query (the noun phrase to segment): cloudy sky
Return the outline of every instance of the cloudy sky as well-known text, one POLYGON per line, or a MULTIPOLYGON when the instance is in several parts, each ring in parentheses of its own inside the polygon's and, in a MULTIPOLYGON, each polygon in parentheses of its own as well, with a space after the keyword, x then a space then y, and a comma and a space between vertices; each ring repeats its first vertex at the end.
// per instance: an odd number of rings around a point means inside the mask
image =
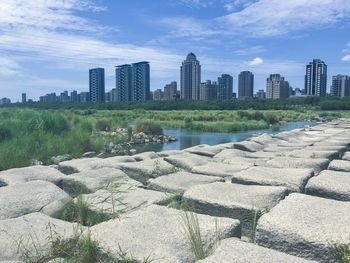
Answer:
POLYGON ((151 90, 162 88, 165 84, 174 80, 179 81, 179 69, 181 62, 190 51, 194 52, 202 65, 202 80, 215 79, 222 73, 232 74, 235 79, 234 91, 237 89, 237 74, 243 70, 251 70, 255 75, 256 84, 255 89, 265 89, 266 76, 273 73, 281 73, 293 87, 303 87, 305 64, 314 58, 320 58, 329 65, 329 85, 331 76, 339 73, 350 74, 350 0, 345 0, 29 0, 0 0, 0 97, 8 97, 15 101, 19 100, 21 92, 26 92, 29 98, 37 99, 41 95, 51 92, 75 91, 88 91, 88 68, 104 67, 106 71, 106 90, 114 88, 114 65, 146 60, 151 62, 151 90))

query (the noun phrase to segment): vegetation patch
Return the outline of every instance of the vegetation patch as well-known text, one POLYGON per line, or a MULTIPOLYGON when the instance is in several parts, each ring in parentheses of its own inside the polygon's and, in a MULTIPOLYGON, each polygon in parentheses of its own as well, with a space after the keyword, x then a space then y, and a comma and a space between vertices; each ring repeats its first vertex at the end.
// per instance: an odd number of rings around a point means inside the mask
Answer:
POLYGON ((118 217, 118 214, 114 213, 107 213, 103 211, 98 212, 91 210, 86 202, 84 202, 82 196, 80 196, 75 200, 73 200, 67 204, 61 214, 60 219, 70 222, 75 222, 80 224, 84 226, 92 226, 102 222, 104 222, 114 218, 118 217))
POLYGON ((350 244, 341 244, 331 243, 332 246, 340 261, 344 263, 350 263, 350 244))

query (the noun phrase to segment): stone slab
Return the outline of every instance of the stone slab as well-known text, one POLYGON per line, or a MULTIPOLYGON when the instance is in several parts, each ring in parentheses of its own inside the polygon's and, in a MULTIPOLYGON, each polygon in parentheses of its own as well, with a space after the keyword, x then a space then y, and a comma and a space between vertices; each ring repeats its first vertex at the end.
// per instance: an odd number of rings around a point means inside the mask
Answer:
POLYGON ((252 164, 248 163, 239 164, 239 163, 235 164, 217 163, 212 162, 200 166, 196 166, 192 169, 192 173, 205 174, 205 175, 221 177, 230 177, 235 173, 245 170, 252 166, 252 164))
MULTIPOLYGON (((195 261, 194 255, 191 249, 189 241, 187 240, 184 225, 184 212, 177 210, 155 205, 140 209, 121 217, 120 219, 113 220, 91 227, 91 234, 97 239, 102 248, 112 253, 118 258, 118 246, 129 255, 131 255, 138 261, 143 262, 145 258, 156 261, 177 263, 188 262, 190 263, 195 261)), ((239 221, 227 218, 217 218, 205 215, 197 215, 200 230, 205 249, 214 244, 218 229, 221 234, 221 238, 233 237, 240 237, 240 232, 239 221)))
MULTIPOLYGON (((32 251, 34 256, 37 248, 42 253, 48 251, 50 243, 47 241, 50 236, 50 226, 63 240, 67 240, 72 237, 77 229, 77 224, 75 224, 52 218, 41 213, 34 213, 26 215, 17 218, 11 219, 0 220, 0 260, 7 261, 21 260, 21 254, 25 250, 32 251)), ((81 229, 85 229, 82 226, 81 229)))
POLYGON ((90 209, 97 212, 102 211, 106 213, 126 213, 142 207, 152 205, 150 204, 158 203, 172 196, 172 194, 155 191, 126 185, 122 185, 117 188, 111 189, 98 190, 94 193, 90 194, 86 194, 82 195, 83 200, 87 203, 90 209))
POLYGON ((252 167, 246 170, 233 174, 232 183, 255 185, 283 186, 294 192, 303 192, 305 186, 307 182, 314 174, 312 169, 281 168, 264 167, 260 166, 258 167, 252 167))
POLYGON ((136 161, 141 161, 149 159, 154 159, 159 157, 157 153, 150 151, 152 152, 145 152, 137 154, 132 156, 136 161))
POLYGON ((250 234, 251 220, 255 211, 262 211, 267 209, 271 209, 275 205, 289 193, 286 187, 268 186, 244 185, 218 182, 216 183, 194 186, 185 192, 183 199, 195 212, 212 215, 212 216, 227 217, 239 219, 242 225, 242 230, 243 234, 250 234))
POLYGON ((350 221, 350 202, 344 202, 317 197, 302 194, 294 193, 287 197, 276 206, 268 213, 264 214, 259 220, 256 232, 256 242, 260 245, 287 253, 319 262, 326 263, 339 262, 331 243, 342 244, 350 244, 350 234, 348 222, 350 221))
POLYGON ((205 164, 211 160, 211 158, 194 154, 186 153, 182 153, 184 154, 178 154, 173 156, 165 157, 164 160, 177 167, 184 169, 188 171, 191 171, 193 167, 200 165, 204 165, 205 164))
POLYGON ((102 169, 87 170, 77 173, 66 176, 59 185, 62 189, 72 195, 86 193, 91 193, 96 191, 108 187, 111 183, 115 183, 126 184, 135 186, 139 186, 143 185, 139 182, 129 178, 124 172, 118 169, 110 168, 100 168, 102 169))
POLYGON ((313 169, 315 173, 316 174, 325 169, 326 169, 329 163, 328 159, 317 158, 319 159, 313 158, 304 158, 282 157, 277 157, 275 158, 267 161, 265 165, 263 165, 267 167, 286 168, 298 168, 313 169))
POLYGON ((89 170, 105 168, 114 168, 119 169, 121 164, 126 163, 132 162, 136 162, 136 160, 130 156, 114 156, 116 157, 111 157, 103 159, 101 158, 88 158, 76 159, 68 161, 62 162, 59 165, 59 170, 63 172, 64 173, 68 174, 80 172, 85 170, 89 170))
POLYGON ((300 150, 294 150, 289 153, 286 153, 287 156, 298 158, 314 158, 318 159, 321 158, 325 158, 331 160, 336 159, 340 157, 340 155, 338 151, 323 151, 306 149, 302 149, 300 150))
POLYGON ((121 169, 130 177, 133 179, 138 181, 144 184, 151 178, 155 178, 164 175, 172 173, 176 171, 176 167, 167 162, 162 158, 158 158, 156 159, 150 159, 142 161, 129 163, 125 163, 120 165, 121 169))
POLYGON ((0 219, 4 219, 18 217, 27 214, 37 212, 41 212, 48 215, 53 216, 57 215, 71 199, 71 197, 61 189, 52 183, 44 181, 34 181, 26 183, 13 185, 0 188, 0 219))
POLYGON ((350 161, 350 152, 345 152, 342 158, 343 160, 350 161))
POLYGON ((329 170, 322 171, 318 176, 311 179, 308 183, 306 187, 306 193, 312 195, 343 201, 350 201, 350 172, 341 172, 329 170))
POLYGON ((197 261, 197 263, 217 263, 221 262, 230 263, 316 263, 316 261, 312 261, 300 258, 277 251, 259 246, 252 243, 244 242, 236 238, 230 238, 221 241, 219 247, 215 250, 213 254, 206 258, 207 259, 197 261))
POLYGON ((7 170, 0 172, 0 179, 4 182, 9 185, 21 184, 27 182, 38 180, 51 182, 55 184, 59 183, 63 176, 66 176, 60 172, 56 169, 46 166, 39 165, 35 166, 31 166, 22 168, 18 168, 7 170))
POLYGON ((218 145, 213 146, 205 145, 200 145, 202 146, 197 146, 186 149, 184 150, 187 152, 189 152, 193 154, 196 154, 204 156, 212 157, 219 153, 223 150, 225 149, 225 147, 218 145))
POLYGON ((244 141, 242 142, 234 143, 234 148, 237 149, 244 151, 253 152, 259 151, 263 149, 264 149, 265 146, 261 144, 251 141, 244 141))
POLYGON ((346 172, 350 172, 350 161, 344 160, 334 160, 329 164, 328 168, 329 170, 342 171, 346 172))
POLYGON ((214 156, 215 159, 228 159, 236 157, 245 157, 248 153, 248 152, 236 149, 224 149, 224 150, 214 156))
POLYGON ((205 184, 220 181, 224 181, 224 179, 217 177, 180 171, 180 172, 175 173, 159 177, 154 179, 150 179, 147 184, 148 188, 159 191, 183 194, 184 191, 195 185, 201 184, 205 184))

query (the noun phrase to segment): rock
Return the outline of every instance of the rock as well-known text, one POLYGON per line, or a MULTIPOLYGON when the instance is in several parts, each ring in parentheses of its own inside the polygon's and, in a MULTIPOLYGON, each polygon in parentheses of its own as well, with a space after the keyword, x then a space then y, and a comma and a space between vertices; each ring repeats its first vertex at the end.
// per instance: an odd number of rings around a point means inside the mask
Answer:
POLYGON ((218 248, 214 252, 214 253, 205 259, 197 261, 197 263, 217 263, 221 262, 230 263, 292 263, 316 263, 315 261, 311 261, 300 258, 293 256, 274 250, 266 248, 250 243, 242 241, 236 238, 229 238, 221 241, 218 248))
MULTIPOLYGON (((118 247, 129 255, 131 255, 138 261, 143 262, 147 257, 151 260, 159 259, 163 262, 170 262, 174 263, 187 262, 194 262, 195 258, 188 240, 186 239, 186 235, 183 218, 184 212, 177 210, 155 205, 154 205, 131 212, 120 218, 96 225, 91 228, 91 232, 103 249, 109 251, 118 258, 118 247)), ((216 218, 204 215, 197 215, 202 238, 205 248, 210 247, 215 241, 218 232, 217 225, 221 234, 221 238, 225 238, 234 236, 239 238, 240 234, 239 220, 224 218, 216 218)))
POLYGON ((304 147, 296 146, 283 146, 273 145, 269 145, 262 150, 266 152, 271 152, 280 153, 281 155, 285 155, 285 153, 295 150, 299 150, 303 148, 304 147))
POLYGON ((163 158, 158 158, 156 159, 151 159, 138 162, 130 163, 125 163, 121 165, 120 166, 123 171, 130 177, 144 184, 151 178, 155 178, 163 175, 172 173, 176 171, 176 167, 175 167, 162 159, 163 158))
POLYGON ((199 146, 197 146, 187 149, 184 150, 193 154, 196 154, 204 156, 212 157, 217 154, 221 152, 221 151, 225 149, 225 148, 219 145, 213 146, 206 145, 201 147, 199 146))
POLYGON ((345 153, 342 158, 343 160, 350 161, 350 152, 345 152, 345 153))
POLYGON ((215 163, 211 162, 200 166, 195 166, 192 170, 193 173, 203 174, 212 176, 225 177, 230 177, 235 173, 240 171, 245 170, 252 166, 252 164, 247 163, 239 164, 235 164, 215 163))
POLYGON ((133 154, 137 152, 137 150, 135 149, 130 149, 129 152, 133 154))
POLYGON ((235 165, 241 165, 256 166, 263 165, 270 159, 266 158, 262 158, 236 157, 232 157, 234 158, 224 159, 212 159, 220 163, 230 164, 235 165))
POLYGON ((130 156, 114 156, 116 157, 104 158, 106 159, 96 158, 85 158, 72 160, 63 162, 59 164, 59 170, 67 174, 70 174, 79 172, 87 170, 91 170, 105 168, 112 168, 119 169, 123 163, 136 162, 135 159, 130 156))
POLYGON ((280 140, 274 138, 270 135, 265 133, 263 134, 249 138, 248 141, 252 141, 258 143, 262 145, 273 143, 276 143, 280 141, 280 140))
POLYGON ((265 146, 255 142, 251 141, 242 141, 244 142, 239 142, 234 144, 234 148, 237 149, 244 151, 253 152, 259 151, 264 149, 265 146))
POLYGON ((329 170, 342 171, 346 172, 350 172, 350 161, 344 160, 334 160, 329 164, 328 168, 329 170))
POLYGON ((235 218, 240 220, 243 234, 250 234, 252 221, 251 220, 254 213, 255 212, 263 211, 267 209, 271 209, 275 205, 288 194, 287 188, 274 186, 238 185, 240 184, 223 183, 219 182, 217 183, 193 186, 185 192, 183 198, 194 211, 199 213, 208 214, 214 216, 235 218))
POLYGON ((137 161, 142 161, 148 159, 154 159, 160 157, 154 152, 146 152, 142 153, 135 155, 131 156, 137 161))
POLYGON ((285 154, 288 156, 298 158, 314 158, 318 159, 321 158, 325 158, 331 160, 339 158, 339 152, 337 151, 327 151, 309 150, 304 149, 300 150, 295 150, 285 154))
POLYGON ((309 146, 304 148, 305 150, 326 151, 336 151, 341 154, 344 154, 342 153, 346 152, 347 148, 346 146, 316 146, 312 145, 314 146, 309 146))
MULTIPOLYGON (((59 235, 63 240, 67 240, 72 237, 77 230, 77 224, 71 223, 56 219, 51 218, 41 213, 34 213, 26 215, 17 218, 11 219, 0 220, 0 260, 9 261, 21 259, 21 255, 24 251, 31 252, 33 256, 36 255, 36 251, 41 254, 47 253, 50 247, 50 229, 59 235)), ((85 229, 82 226, 81 229, 85 229)))
POLYGON ((283 157, 276 157, 276 158, 269 160, 264 164, 263 165, 267 167, 286 168, 300 168, 313 169, 315 173, 316 174, 317 174, 321 171, 327 168, 328 163, 329 165, 329 161, 328 159, 314 158, 303 158, 283 157))
POLYGON ((214 156, 214 159, 228 159, 236 157, 243 157, 247 156, 248 152, 236 149, 224 149, 224 150, 214 156))
POLYGON ((268 213, 265 214, 259 219, 256 234, 256 240, 257 244, 290 254, 324 263, 339 262, 331 243, 342 244, 350 244, 350 233, 348 223, 350 220, 350 203, 321 198, 302 194, 295 193, 290 195, 282 201, 268 213))
POLYGON ((252 167, 246 170, 233 174, 232 183, 244 184, 251 185, 262 185, 279 186, 283 186, 289 189, 290 191, 303 192, 306 184, 308 180, 312 177, 314 173, 312 169, 281 168, 264 167, 258 166, 260 167, 252 167))
POLYGON ((108 187, 111 183, 118 184, 126 184, 132 186, 141 186, 142 184, 136 181, 129 178, 125 173, 120 170, 112 168, 100 168, 102 169, 90 170, 85 170, 81 172, 70 175, 63 179, 59 186, 65 191, 71 195, 76 196, 83 193, 90 193, 108 187))
POLYGON ((67 161, 72 159, 72 156, 68 154, 64 154, 66 155, 60 155, 52 157, 51 160, 54 164, 58 165, 60 162, 67 161))
POLYGON ((339 140, 335 140, 329 139, 330 140, 326 140, 319 142, 315 143, 314 146, 343 146, 348 148, 350 144, 348 141, 339 140))
POLYGON ((93 151, 89 151, 91 152, 86 152, 81 156, 84 158, 90 158, 96 156, 97 153, 93 151))
POLYGON ((204 165, 205 164, 211 160, 211 158, 206 157, 188 153, 184 153, 182 154, 178 154, 164 158, 164 160, 170 163, 175 166, 186 170, 191 171, 193 167, 200 165, 204 165))
POLYGON ((60 172, 56 169, 50 167, 38 165, 39 166, 33 166, 22 168, 17 168, 4 171, 0 172, 0 180, 9 185, 21 184, 27 182, 39 180, 51 182, 55 184, 59 183, 65 175, 60 172))
POLYGON ((306 193, 312 195, 343 201, 350 201, 350 172, 341 172, 329 170, 322 171, 318 176, 311 179, 308 183, 306 187, 306 193))
POLYGON ((217 177, 191 173, 187 172, 180 171, 180 172, 158 177, 159 178, 151 179, 149 180, 147 186, 151 189, 159 191, 174 193, 184 194, 182 193, 194 185, 211 183, 213 182, 224 181, 224 179, 217 177))
POLYGON ((159 157, 167 157, 178 154, 183 154, 183 151, 179 150, 167 150, 169 151, 165 151, 159 152, 157 153, 159 157))
POLYGON ((173 196, 172 194, 149 190, 128 185, 119 185, 118 187, 110 189, 99 190, 92 194, 88 194, 82 195, 83 200, 87 203, 90 209, 98 212, 102 211, 106 213, 126 213, 142 207, 152 205, 150 204, 158 203, 164 200, 173 196))
POLYGON ((28 183, 18 184, 0 188, 0 219, 12 218, 35 212, 41 212, 50 216, 56 215, 63 209, 64 205, 70 201, 71 197, 66 193, 55 185, 51 183, 43 181, 33 181, 28 183))

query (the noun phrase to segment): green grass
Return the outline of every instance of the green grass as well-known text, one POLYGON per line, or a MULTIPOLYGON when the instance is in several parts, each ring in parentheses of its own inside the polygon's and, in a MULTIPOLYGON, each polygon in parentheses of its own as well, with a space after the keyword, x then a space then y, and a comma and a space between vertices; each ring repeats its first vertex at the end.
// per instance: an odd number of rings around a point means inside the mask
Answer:
POLYGON ((81 196, 80 196, 75 200, 73 200, 67 204, 61 214, 60 219, 71 222, 75 222, 85 226, 92 226, 105 221, 118 217, 118 214, 108 213, 101 211, 97 212, 90 209, 89 210, 88 204, 84 202, 81 196))
POLYGON ((331 244, 340 261, 344 263, 350 263, 350 244, 331 244))

